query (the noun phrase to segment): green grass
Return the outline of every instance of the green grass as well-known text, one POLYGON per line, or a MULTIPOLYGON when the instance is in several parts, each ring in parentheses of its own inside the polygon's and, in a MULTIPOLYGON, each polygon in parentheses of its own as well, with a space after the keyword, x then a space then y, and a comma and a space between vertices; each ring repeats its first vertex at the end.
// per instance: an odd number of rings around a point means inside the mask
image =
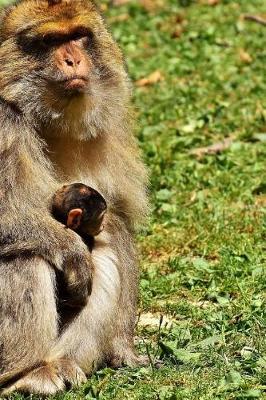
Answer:
POLYGON ((139 237, 139 245, 142 256, 141 300, 139 309, 138 346, 141 351, 163 360, 163 368, 122 369, 118 371, 107 369, 98 372, 81 388, 58 396, 53 399, 179 400, 266 399, 266 307, 265 235, 266 177, 266 111, 265 107, 266 79, 266 27, 241 19, 243 13, 266 13, 265 0, 220 0, 217 6, 207 5, 207 1, 171 0, 153 0, 144 6, 135 1, 120 7, 107 8, 106 13, 115 37, 125 52, 130 74, 134 82, 159 70, 163 80, 149 86, 136 86, 134 92, 138 121, 137 133, 151 177, 152 216, 146 229, 139 237), (217 143, 227 137, 233 137, 233 142, 229 149, 217 154, 198 157, 191 154, 192 149, 217 143), (149 3, 154 5, 154 10, 146 9, 149 3))

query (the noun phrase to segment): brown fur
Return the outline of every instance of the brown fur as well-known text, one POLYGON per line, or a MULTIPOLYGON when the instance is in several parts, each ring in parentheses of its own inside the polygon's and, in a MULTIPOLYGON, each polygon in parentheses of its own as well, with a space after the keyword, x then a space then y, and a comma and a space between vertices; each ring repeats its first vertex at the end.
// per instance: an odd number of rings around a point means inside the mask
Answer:
POLYGON ((103 223, 105 214, 107 209, 107 205, 105 200, 100 193, 86 185, 79 183, 75 183, 70 185, 65 185, 56 192, 52 200, 51 210, 53 215, 56 219, 67 227, 75 231, 86 241, 86 237, 90 237, 97 236, 102 230, 104 226, 103 223))
POLYGON ((146 171, 142 164, 131 130, 129 106, 130 89, 121 53, 105 26, 104 22, 92 1, 74 0, 70 1, 21 0, 2 11, 0 34, 0 174, 1 212, 0 248, 4 249, 9 246, 10 251, 0 257, 0 380, 5 386, 4 393, 8 394, 17 389, 22 391, 47 395, 63 389, 66 383, 82 382, 86 374, 106 362, 118 366, 123 364, 136 365, 141 361, 135 353, 133 343, 138 281, 138 272, 133 234, 135 228, 147 213, 146 186, 146 171), (101 192, 109 206, 104 231, 97 237, 92 255, 95 272, 90 268, 89 252, 80 238, 53 219, 49 212, 49 200, 61 183, 82 182, 101 192), (66 95, 60 84, 56 85, 53 80, 62 78, 62 73, 55 67, 53 49, 44 50, 42 39, 48 36, 62 34, 64 38, 72 35, 80 35, 89 31, 87 56, 91 65, 88 88, 72 96, 66 95), (55 268, 65 271, 73 284, 72 296, 80 298, 80 292, 85 299, 91 272, 94 274, 92 291, 87 306, 59 331, 60 319, 56 306, 55 268))

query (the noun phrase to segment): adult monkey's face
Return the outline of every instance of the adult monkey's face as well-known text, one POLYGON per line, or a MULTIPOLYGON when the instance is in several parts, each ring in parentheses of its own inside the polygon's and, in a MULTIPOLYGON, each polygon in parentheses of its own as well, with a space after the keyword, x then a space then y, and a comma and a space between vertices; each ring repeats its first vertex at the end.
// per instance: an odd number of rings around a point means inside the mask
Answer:
POLYGON ((93 2, 86 0, 22 0, 4 9, 1 19, 0 36, 0 92, 4 91, 9 100, 14 102, 28 92, 33 100, 54 104, 62 103, 71 98, 85 95, 89 97, 104 95, 105 88, 117 88, 124 78, 123 59, 119 49, 106 29, 102 18, 93 2))

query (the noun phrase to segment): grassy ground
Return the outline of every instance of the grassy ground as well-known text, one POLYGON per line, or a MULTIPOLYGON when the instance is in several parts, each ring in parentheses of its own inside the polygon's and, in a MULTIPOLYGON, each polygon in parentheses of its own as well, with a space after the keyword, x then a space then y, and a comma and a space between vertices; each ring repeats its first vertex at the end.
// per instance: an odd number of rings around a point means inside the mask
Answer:
POLYGON ((243 19, 243 13, 259 14, 266 11, 264 0, 217 1, 217 5, 210 5, 211 1, 167 0, 141 0, 110 8, 102 2, 115 37, 125 51, 131 77, 135 83, 134 100, 137 110, 139 123, 137 133, 151 176, 152 217, 147 228, 139 238, 139 246, 142 253, 142 268, 140 314, 138 329, 138 346, 141 351, 163 360, 163 367, 158 370, 153 365, 142 369, 103 370, 94 375, 83 388, 56 397, 56 399, 176 400, 197 399, 207 400, 238 399, 266 399, 266 385, 265 294, 266 282, 265 259, 266 153, 266 112, 265 108, 266 76, 265 70, 266 56, 266 27, 243 19), (206 154, 207 150, 194 150, 221 142, 225 137, 231 140, 229 147, 213 154, 206 154))

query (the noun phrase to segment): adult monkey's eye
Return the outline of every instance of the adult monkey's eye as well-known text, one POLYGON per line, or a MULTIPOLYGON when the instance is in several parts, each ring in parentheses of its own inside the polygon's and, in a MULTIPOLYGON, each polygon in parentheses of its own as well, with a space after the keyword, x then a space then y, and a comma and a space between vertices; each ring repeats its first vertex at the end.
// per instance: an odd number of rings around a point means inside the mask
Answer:
POLYGON ((87 46, 93 45, 92 44, 94 40, 94 35, 92 31, 88 31, 87 35, 84 38, 84 44, 87 46))
POLYGON ((90 45, 90 41, 88 37, 84 37, 79 39, 76 41, 80 44, 79 45, 85 48, 89 46, 90 45))
POLYGON ((90 30, 89 30, 87 35, 87 39, 90 41, 93 41, 94 37, 94 35, 92 31, 90 30))
POLYGON ((63 39, 61 35, 51 34, 45 34, 41 39, 42 44, 46 46, 46 47, 50 47, 55 46, 62 43, 63 41, 63 39))
POLYGON ((82 34, 84 35, 75 34, 77 35, 71 37, 72 41, 73 40, 81 47, 89 49, 91 46, 92 48, 93 38, 94 36, 92 32, 88 31, 87 30, 86 35, 82 34))
POLYGON ((93 32, 86 28, 80 27, 73 32, 68 33, 70 34, 62 34, 59 32, 54 32, 48 33, 42 36, 40 42, 46 47, 50 47, 57 46, 70 41, 74 41, 84 46, 89 46, 92 42, 94 37, 93 32))

